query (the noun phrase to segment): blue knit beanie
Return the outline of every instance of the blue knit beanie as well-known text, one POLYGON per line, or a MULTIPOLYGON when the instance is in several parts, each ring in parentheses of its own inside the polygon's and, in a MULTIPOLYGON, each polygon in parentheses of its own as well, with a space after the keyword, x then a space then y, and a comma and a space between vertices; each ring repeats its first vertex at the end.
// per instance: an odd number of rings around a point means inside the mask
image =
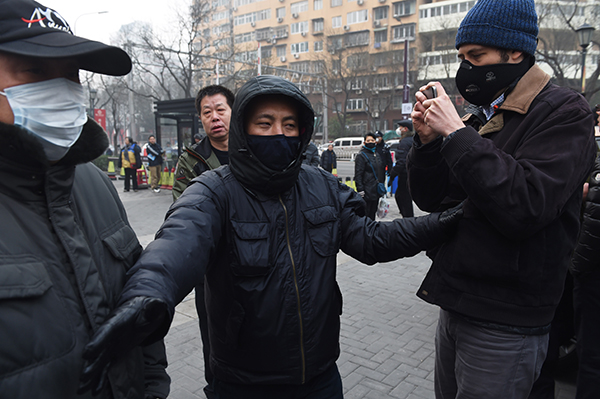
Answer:
POLYGON ((479 0, 467 14, 461 23, 456 36, 456 49, 465 44, 476 44, 511 50, 522 51, 533 56, 537 45, 538 26, 534 0, 479 0))

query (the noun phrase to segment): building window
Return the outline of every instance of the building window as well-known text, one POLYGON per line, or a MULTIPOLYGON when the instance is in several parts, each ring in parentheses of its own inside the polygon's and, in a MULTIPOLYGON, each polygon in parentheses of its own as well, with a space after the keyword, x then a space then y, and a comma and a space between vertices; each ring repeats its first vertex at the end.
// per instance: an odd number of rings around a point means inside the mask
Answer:
POLYGON ((374 42, 377 43, 383 43, 388 41, 387 35, 388 33, 387 29, 383 30, 377 31, 374 32, 374 42))
POLYGON ((287 25, 285 26, 281 26, 274 29, 274 38, 278 39, 281 38, 285 38, 288 36, 288 32, 287 25))
POLYGON ((475 4, 475 1, 461 2, 463 3, 433 7, 425 9, 421 9, 419 13, 419 18, 427 18, 466 12, 470 10, 475 4))
POLYGON ((340 6, 343 4, 343 0, 331 0, 331 7, 335 7, 340 6))
MULTIPOLYGON (((234 2, 234 6, 240 6, 254 3, 259 2, 264 0, 235 0, 234 2)), ((223 6, 230 6, 230 1, 228 0, 219 0, 217 3, 223 6)), ((218 6, 214 4, 214 1, 213 4, 215 7, 218 6)))
POLYGON ((345 46, 350 47, 365 45, 369 45, 369 31, 364 31, 362 32, 350 33, 344 36, 344 42, 345 46))
POLYGON ((368 21, 368 10, 364 9, 366 10, 361 10, 348 13, 347 16, 347 24, 350 25, 354 24, 368 21))
POLYGON ((305 42, 295 43, 291 45, 291 52, 292 54, 301 53, 305 53, 309 51, 309 46, 307 41, 305 42))
POLYGON ((331 27, 334 28, 341 28, 342 26, 342 16, 340 15, 339 17, 335 17, 331 18, 331 27))
POLYGON ((414 0, 409 0, 400 2, 393 4, 393 15, 396 16, 402 16, 414 14, 416 11, 416 1, 414 0))
POLYGON ((276 53, 277 57, 281 57, 286 55, 286 45, 278 45, 280 46, 276 46, 276 53))
POLYGON ((281 7, 276 9, 276 16, 277 18, 281 18, 285 17, 286 13, 286 9, 285 7, 281 7))
POLYGON ((328 38, 329 40, 328 50, 332 50, 333 51, 341 49, 343 45, 343 36, 332 36, 328 38))
POLYGON ((293 3, 291 3, 290 7, 290 11, 292 14, 297 13, 308 11, 308 1, 306 0, 304 1, 293 3))
POLYGON ((312 20, 313 26, 313 33, 323 32, 324 28, 324 19, 322 18, 318 18, 320 19, 316 19, 312 20))
POLYGON ((323 41, 317 41, 315 42, 314 43, 314 50, 315 52, 319 52, 323 51, 323 41))
POLYGON ((364 99, 360 98, 361 99, 348 99, 347 102, 346 109, 351 111, 354 110, 362 110, 364 106, 364 99))
POLYGON ((261 57, 264 58, 271 58, 272 56, 272 46, 267 46, 269 47, 261 47, 261 57))
POLYGON ((378 7, 373 9, 373 18, 375 21, 387 19, 388 17, 389 6, 384 6, 382 7, 378 7))
POLYGON ((325 69, 325 66, 323 61, 317 61, 313 62, 313 72, 317 74, 323 73, 325 69))
POLYGON ((213 18, 212 19, 213 21, 217 21, 229 18, 229 11, 223 11, 221 12, 217 12, 212 15, 213 18))
POLYGON ((263 10, 257 11, 257 20, 260 21, 267 20, 271 18, 271 9, 267 9, 263 10))
POLYGON ((354 71, 366 68, 369 60, 368 53, 357 53, 359 54, 355 54, 348 56, 347 61, 347 65, 349 69, 354 71))
POLYGON ((323 0, 314 0, 314 10, 319 10, 323 9, 323 0))
POLYGON ((376 89, 385 89, 390 88, 390 80, 388 76, 378 76, 374 78, 373 84, 373 88, 376 89))
POLYGON ((393 27, 393 41, 414 40, 415 36, 415 28, 416 24, 412 23, 414 24, 409 24, 401 25, 393 27))
POLYGON ((304 32, 308 32, 308 30, 309 26, 308 21, 304 21, 300 22, 294 23, 290 25, 290 30, 291 34, 299 34, 304 32))
POLYGON ((332 18, 332 27, 334 28, 338 28, 342 27, 342 18, 341 16, 337 16, 332 18))
POLYGON ((310 61, 304 61, 300 62, 290 63, 290 69, 291 69, 298 72, 306 73, 310 73, 311 68, 311 64, 310 61))
POLYGON ((247 32, 247 33, 236 35, 234 38, 234 43, 238 44, 252 41, 256 41, 254 32, 247 32))

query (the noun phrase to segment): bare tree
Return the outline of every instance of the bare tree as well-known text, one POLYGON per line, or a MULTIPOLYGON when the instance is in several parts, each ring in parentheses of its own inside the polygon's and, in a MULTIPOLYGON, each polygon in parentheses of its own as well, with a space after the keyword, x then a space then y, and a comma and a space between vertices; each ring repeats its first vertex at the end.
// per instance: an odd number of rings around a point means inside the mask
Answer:
MULTIPOLYGON (((579 91, 580 85, 577 76, 581 76, 581 54, 577 51, 578 43, 575 31, 584 21, 594 22, 598 21, 600 9, 593 1, 580 1, 574 0, 566 1, 551 0, 538 5, 538 20, 540 28, 539 41, 536 54, 539 63, 547 65, 552 70, 554 79, 558 85, 572 87, 579 91)), ((596 57, 597 61, 593 72, 586 82, 586 90, 584 94, 587 99, 591 99, 600 89, 598 82, 600 75, 600 57, 596 57)), ((597 30, 588 49, 600 48, 600 34, 597 30)))

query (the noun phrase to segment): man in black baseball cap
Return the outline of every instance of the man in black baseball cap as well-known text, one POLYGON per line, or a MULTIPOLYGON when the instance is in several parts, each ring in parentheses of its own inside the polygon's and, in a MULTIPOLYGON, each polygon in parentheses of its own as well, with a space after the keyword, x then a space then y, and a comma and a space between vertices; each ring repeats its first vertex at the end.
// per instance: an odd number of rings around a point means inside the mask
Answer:
MULTIPOLYGON (((84 92, 79 80, 79 69, 111 75, 125 75, 131 70, 131 60, 124 50, 74 36, 65 20, 54 10, 30 0, 0 0, 0 134, 3 140, 0 149, 0 262, 0 324, 3 330, 0 345, 0 396, 27 398, 92 398, 89 393, 77 393, 83 360, 82 351, 90 338, 114 308, 126 279, 125 272, 136 262, 142 248, 127 220, 124 208, 113 185, 104 173, 89 162, 104 153, 108 145, 107 135, 97 123, 87 118, 84 92)), ((164 345, 161 341, 150 346, 136 347, 111 365, 107 374, 109 385, 99 393, 99 398, 166 398, 169 392, 164 345)))
POLYGON ((65 20, 57 11, 30 0, 0 0, 0 51, 18 55, 42 58, 62 58, 69 57, 78 60, 79 68, 89 71, 108 75, 119 76, 126 75, 131 69, 131 61, 126 52, 119 48, 79 37, 73 35, 70 27, 65 20))

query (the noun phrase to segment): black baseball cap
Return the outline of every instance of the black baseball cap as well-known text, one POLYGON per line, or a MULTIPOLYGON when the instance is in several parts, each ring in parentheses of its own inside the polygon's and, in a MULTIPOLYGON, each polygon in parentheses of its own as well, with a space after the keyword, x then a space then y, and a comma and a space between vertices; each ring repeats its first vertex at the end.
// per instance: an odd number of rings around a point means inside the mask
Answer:
POLYGON ((70 27, 63 17, 56 11, 31 0, 0 0, 0 51, 20 55, 41 58, 61 58, 70 57, 78 59, 80 68, 89 71, 108 75, 119 76, 125 75, 131 71, 132 64, 129 55, 122 49, 73 35, 70 27))
POLYGON ((413 124, 411 120, 409 119, 404 119, 406 120, 402 120, 397 123, 399 125, 397 126, 407 127, 411 132, 413 129, 413 124))

